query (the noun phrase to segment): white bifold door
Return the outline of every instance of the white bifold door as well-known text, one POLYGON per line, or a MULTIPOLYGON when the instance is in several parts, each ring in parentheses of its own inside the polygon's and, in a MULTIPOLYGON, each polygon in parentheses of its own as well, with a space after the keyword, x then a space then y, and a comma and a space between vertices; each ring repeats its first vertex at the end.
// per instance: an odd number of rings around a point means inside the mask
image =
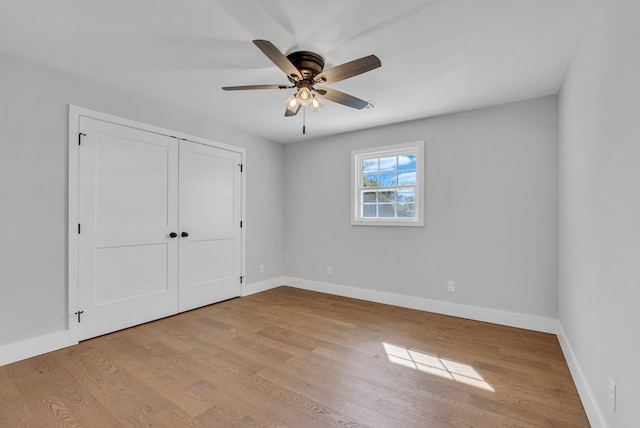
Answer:
POLYGON ((241 294, 241 192, 240 153, 191 142, 98 120, 82 117, 80 121, 81 141, 79 152, 79 308, 82 312, 78 335, 82 340, 237 296, 241 294))

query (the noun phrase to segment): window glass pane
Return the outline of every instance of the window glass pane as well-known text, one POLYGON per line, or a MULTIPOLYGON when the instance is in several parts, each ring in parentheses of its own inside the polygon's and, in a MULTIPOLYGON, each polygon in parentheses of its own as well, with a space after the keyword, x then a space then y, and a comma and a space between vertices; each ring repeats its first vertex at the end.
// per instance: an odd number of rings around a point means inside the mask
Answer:
POLYGON ((364 174, 377 172, 378 170, 378 163, 379 159, 367 159, 362 161, 362 173, 364 174))
POLYGON ((351 151, 351 161, 352 183, 351 196, 356 212, 352 214, 351 225, 359 225, 424 226, 422 205, 424 169, 424 141, 417 141, 413 143, 395 144, 370 149, 356 150, 351 151))
POLYGON ((365 204, 367 205, 363 205, 362 216, 365 218, 373 218, 377 217, 377 205, 373 204, 365 204))
POLYGON ((393 186, 397 185, 397 174, 394 170, 394 172, 389 172, 381 173, 380 176, 380 186, 393 186))
POLYGON ((363 176, 363 180, 362 187, 379 187, 380 183, 378 174, 366 174, 364 175, 363 176))
POLYGON ((416 183, 416 172, 414 171, 403 171, 398 173, 398 184, 401 185, 415 185, 416 183))
POLYGON ((396 156, 392 157, 380 158, 380 171, 393 171, 397 170, 397 157, 396 156))
POLYGON ((397 205, 397 216, 399 217, 406 218, 410 218, 414 217, 415 204, 413 203, 402 203, 397 205))
POLYGON ((416 156, 412 154, 410 155, 402 155, 398 156, 398 170, 400 171, 411 170, 416 170, 416 156))
POLYGON ((397 192, 397 201, 398 203, 405 202, 414 202, 415 200, 415 189, 399 189, 397 192))
POLYGON ((377 201, 377 196, 376 198, 377 192, 363 192, 363 198, 362 202, 365 203, 376 203, 377 201))
POLYGON ((379 211, 379 217, 395 217, 395 204, 380 204, 378 205, 379 211))
POLYGON ((382 203, 391 203, 395 202, 395 191, 379 191, 378 194, 379 202, 382 203))

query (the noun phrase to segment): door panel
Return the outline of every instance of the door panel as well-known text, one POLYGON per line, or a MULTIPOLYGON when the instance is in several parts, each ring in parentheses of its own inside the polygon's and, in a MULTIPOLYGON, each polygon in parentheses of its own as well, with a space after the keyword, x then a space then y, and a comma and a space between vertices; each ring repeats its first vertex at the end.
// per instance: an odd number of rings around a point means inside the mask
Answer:
POLYGON ((186 253, 184 258, 189 260, 189 269, 186 269, 186 280, 185 285, 191 287, 205 285, 213 278, 217 279, 235 277, 233 258, 234 254, 234 239, 212 239, 201 241, 191 241, 189 245, 184 245, 186 253))
POLYGON ((168 245, 164 244, 125 246, 96 249, 95 256, 96 263, 95 272, 95 302, 96 306, 110 304, 122 300, 142 297, 154 294, 166 292, 169 288, 167 270, 158 268, 167 265, 168 255, 167 256, 168 245))
POLYGON ((144 228, 167 227, 169 214, 167 210, 169 206, 167 187, 169 151, 170 147, 131 138, 103 134, 96 140, 96 229, 109 230, 123 228, 144 228))
POLYGON ((79 216, 81 227, 79 238, 79 306, 83 312, 79 335, 81 340, 142 323, 176 313, 178 289, 177 280, 178 241, 169 237, 169 233, 178 231, 178 143, 176 139, 83 117, 79 127, 84 134, 79 154, 79 216))
POLYGON ((201 306, 241 295, 240 275, 241 243, 240 221, 241 217, 241 178, 239 165, 242 157, 239 153, 185 141, 181 141, 180 150, 180 231, 188 232, 188 237, 181 237, 179 251, 180 266, 179 279, 179 311, 184 311, 201 306))

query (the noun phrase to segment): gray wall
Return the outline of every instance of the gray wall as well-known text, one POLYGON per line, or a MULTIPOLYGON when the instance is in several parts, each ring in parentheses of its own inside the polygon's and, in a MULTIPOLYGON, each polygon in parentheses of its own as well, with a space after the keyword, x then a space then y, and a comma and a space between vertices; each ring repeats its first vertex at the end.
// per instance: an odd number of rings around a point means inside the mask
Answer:
POLYGON ((636 0, 596 0, 561 92, 560 113, 560 242, 559 319, 602 417, 610 427, 638 427, 638 404, 640 400, 640 110, 640 52, 638 48, 640 37, 640 3, 636 0), (614 414, 608 404, 608 380, 610 376, 618 385, 618 411, 614 414))
POLYGON ((216 123, 214 118, 198 117, 157 102, 142 99, 93 82, 77 78, 7 55, 0 53, 0 204, 0 229, 3 235, 0 250, 0 346, 66 329, 67 315, 67 246, 67 223, 68 125, 67 105, 72 104, 232 145, 247 148, 247 194, 246 243, 247 279, 249 283, 283 276, 283 148, 281 144, 252 136, 216 123), (258 264, 265 264, 265 275, 258 275, 258 264))
POLYGON ((367 130, 285 146, 285 272, 291 277, 553 318, 557 318, 557 185, 558 151, 557 96, 550 96, 528 101, 367 130), (416 141, 425 140, 425 227, 395 227, 351 226, 350 221, 350 150, 416 141), (456 294, 447 292, 447 280, 456 280, 456 294), (324 275, 327 264, 333 267, 333 276, 324 275))

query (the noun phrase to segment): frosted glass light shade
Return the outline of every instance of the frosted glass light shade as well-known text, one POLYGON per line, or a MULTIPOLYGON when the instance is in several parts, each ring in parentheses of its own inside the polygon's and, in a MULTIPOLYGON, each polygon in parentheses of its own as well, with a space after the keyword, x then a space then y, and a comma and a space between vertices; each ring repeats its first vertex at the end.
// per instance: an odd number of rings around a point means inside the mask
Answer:
POLYGON ((321 98, 317 95, 314 95, 311 104, 313 111, 314 112, 315 112, 322 108, 324 104, 324 103, 321 98))
POLYGON ((286 104, 287 108, 293 111, 295 111, 299 104, 298 99, 297 99, 295 94, 293 95, 291 95, 285 102, 285 106, 286 104))
POLYGON ((306 106, 310 104, 312 102, 313 98, 313 94, 311 93, 310 89, 306 87, 301 87, 303 88, 300 88, 296 96, 298 103, 302 105, 302 106, 306 106))

